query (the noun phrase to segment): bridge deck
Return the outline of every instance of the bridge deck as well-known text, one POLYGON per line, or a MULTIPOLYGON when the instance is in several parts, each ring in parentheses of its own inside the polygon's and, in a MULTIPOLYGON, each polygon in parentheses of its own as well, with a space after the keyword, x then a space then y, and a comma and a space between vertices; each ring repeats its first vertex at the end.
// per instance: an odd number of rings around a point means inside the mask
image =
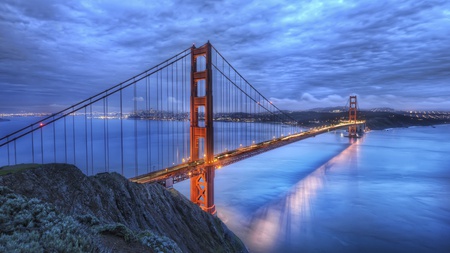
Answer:
MULTIPOLYGON (((316 136, 316 135, 335 130, 352 125, 347 122, 334 125, 315 129, 263 142, 246 147, 240 148, 235 150, 222 153, 215 156, 214 163, 212 164, 216 169, 220 169, 222 167, 259 154, 297 141, 316 136)), ((172 178, 174 183, 182 181, 200 173, 205 166, 203 159, 197 161, 184 163, 171 167, 132 178, 130 178, 131 181, 139 183, 163 182, 167 179, 172 178)), ((366 123, 362 121, 356 124, 362 124, 366 123)))

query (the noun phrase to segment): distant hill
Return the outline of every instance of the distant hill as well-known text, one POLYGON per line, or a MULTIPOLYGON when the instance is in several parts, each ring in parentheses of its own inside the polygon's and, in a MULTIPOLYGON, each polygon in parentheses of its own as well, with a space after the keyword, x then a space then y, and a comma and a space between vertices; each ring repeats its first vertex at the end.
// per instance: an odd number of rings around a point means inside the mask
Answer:
POLYGON ((344 111, 348 110, 348 107, 342 106, 337 106, 333 107, 329 107, 319 108, 315 108, 307 110, 307 111, 322 112, 331 112, 344 111))
MULTIPOLYGON (((315 108, 307 110, 307 111, 322 112, 331 112, 348 111, 348 106, 334 106, 336 107, 331 107, 315 108)), ((361 111, 384 112, 394 112, 399 111, 392 108, 384 107, 382 107, 380 108, 365 109, 357 108, 361 111)))
MULTIPOLYGON (((406 112, 394 111, 387 111, 391 108, 380 108, 372 111, 358 111, 358 119, 362 119, 366 120, 367 126, 371 129, 382 129, 400 127, 419 126, 423 126, 441 124, 450 124, 450 114, 441 113, 429 114, 410 114, 406 112)), ((289 113, 289 115, 295 119, 301 126, 310 127, 333 124, 337 123, 341 120, 348 120, 348 114, 347 109, 337 112, 337 107, 331 108, 322 108, 322 111, 298 111, 289 113)))
POLYGON ((425 115, 423 114, 408 114, 405 112, 366 111, 365 111, 360 112, 361 118, 366 120, 367 126, 371 129, 376 129, 381 130, 381 129, 401 127, 420 126, 428 126, 440 124, 450 124, 450 115, 444 114, 425 115))
POLYGON ((375 112, 396 112, 397 110, 391 108, 385 107, 381 107, 383 108, 373 108, 368 111, 375 112))

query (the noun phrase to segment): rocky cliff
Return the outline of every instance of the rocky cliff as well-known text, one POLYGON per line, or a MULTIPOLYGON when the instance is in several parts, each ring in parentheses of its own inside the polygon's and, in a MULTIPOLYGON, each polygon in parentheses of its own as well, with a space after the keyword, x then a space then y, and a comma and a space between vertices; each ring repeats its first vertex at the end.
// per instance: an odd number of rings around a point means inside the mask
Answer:
MULTIPOLYGON (((38 201, 40 205, 48 205, 49 210, 54 210, 55 215, 63 220, 68 217, 81 227, 75 230, 92 236, 91 245, 85 246, 92 251, 117 252, 140 252, 144 251, 153 252, 248 252, 243 244, 219 219, 204 212, 174 189, 166 189, 157 184, 139 184, 133 183, 116 173, 105 173, 87 177, 78 169, 72 165, 62 164, 47 164, 45 165, 32 165, 31 169, 22 170, 18 172, 0 176, 0 184, 2 191, 0 222, 3 217, 6 223, 0 225, 0 229, 9 231, 2 231, 2 236, 13 236, 14 225, 10 224, 23 212, 31 212, 27 220, 21 221, 20 230, 27 231, 27 227, 31 227, 30 231, 36 231, 36 225, 44 222, 36 222, 37 212, 22 208, 24 204, 18 204, 13 208, 6 206, 12 198, 25 203, 38 201)), ((39 233, 46 234, 45 228, 38 227, 39 233)))

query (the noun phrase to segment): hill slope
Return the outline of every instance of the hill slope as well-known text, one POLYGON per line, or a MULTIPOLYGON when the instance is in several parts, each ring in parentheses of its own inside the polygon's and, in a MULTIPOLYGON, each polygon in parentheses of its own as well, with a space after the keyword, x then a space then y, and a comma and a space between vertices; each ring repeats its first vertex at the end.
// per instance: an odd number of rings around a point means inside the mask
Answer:
MULTIPOLYGON (((55 207, 58 212, 73 217, 91 229, 94 224, 95 230, 100 236, 100 249, 113 249, 115 241, 108 239, 106 235, 119 235, 120 239, 128 239, 123 234, 130 233, 133 238, 146 233, 159 236, 152 239, 159 240, 158 238, 168 238, 166 244, 170 246, 171 241, 175 242, 177 247, 183 252, 248 252, 243 244, 219 219, 204 212, 197 206, 192 203, 174 189, 168 190, 157 184, 148 184, 144 185, 133 183, 116 173, 105 173, 87 177, 78 169, 72 165, 62 164, 48 164, 44 165, 32 165, 37 168, 6 175, 0 177, 0 186, 8 187, 13 193, 26 198, 37 198, 55 207)), ((143 249, 126 248, 129 243, 117 242, 123 245, 122 251, 137 252, 143 249)), ((167 247, 164 252, 178 252, 167 247)))

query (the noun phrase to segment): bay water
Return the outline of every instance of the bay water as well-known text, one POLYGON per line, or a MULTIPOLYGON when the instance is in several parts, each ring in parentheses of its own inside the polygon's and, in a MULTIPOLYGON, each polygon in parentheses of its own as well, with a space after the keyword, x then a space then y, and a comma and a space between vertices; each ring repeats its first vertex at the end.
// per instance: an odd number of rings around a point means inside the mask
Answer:
MULTIPOLYGON (((380 131, 372 131, 356 140, 343 137, 340 132, 330 132, 270 151, 222 168, 215 173, 215 201, 219 218, 244 241, 250 251, 263 253, 272 252, 450 252, 450 125, 439 125, 434 127, 398 128, 380 131)), ((36 118, 13 118, 7 122, 0 122, 0 132, 2 136, 21 126, 32 123, 36 118)), ((174 186, 189 198, 189 180, 174 186)), ((139 171, 125 171, 126 176, 132 176, 136 173, 146 172, 146 161, 142 161, 139 171)), ((105 171, 101 161, 99 165, 93 164, 87 174, 105 171)), ((117 137, 117 121, 110 121, 113 137, 117 137)), ((102 128, 104 121, 95 120, 93 129, 102 128)), ((102 149, 103 143, 98 139, 93 150, 102 149)), ((133 128, 134 120, 124 121, 129 128, 133 128)), ((119 162, 111 158, 110 165, 113 169, 119 162)), ((144 128, 145 121, 138 121, 138 129, 144 128)), ((110 149, 115 149, 117 145, 113 138, 110 149)), ((144 148, 138 147, 139 152, 149 152, 144 148)), ((86 162, 73 159, 80 165, 86 162)), ((159 153, 154 153, 153 157, 160 157, 159 153)), ((183 134, 179 139, 187 139, 183 134)), ((187 124, 170 122, 170 124, 187 124)), ((169 141, 177 143, 178 139, 169 141)), ((20 155, 27 156, 28 152, 20 155)), ((163 121, 161 128, 165 128, 163 121)))
MULTIPOLYGON (((343 137, 338 133, 328 133, 279 148, 226 167, 217 171, 215 179, 215 201, 218 215, 244 242, 251 252, 450 252, 450 125, 442 125, 434 127, 411 127, 369 132, 362 138, 354 140, 343 137)), ((189 182, 183 182, 174 186, 188 196, 189 182)))

